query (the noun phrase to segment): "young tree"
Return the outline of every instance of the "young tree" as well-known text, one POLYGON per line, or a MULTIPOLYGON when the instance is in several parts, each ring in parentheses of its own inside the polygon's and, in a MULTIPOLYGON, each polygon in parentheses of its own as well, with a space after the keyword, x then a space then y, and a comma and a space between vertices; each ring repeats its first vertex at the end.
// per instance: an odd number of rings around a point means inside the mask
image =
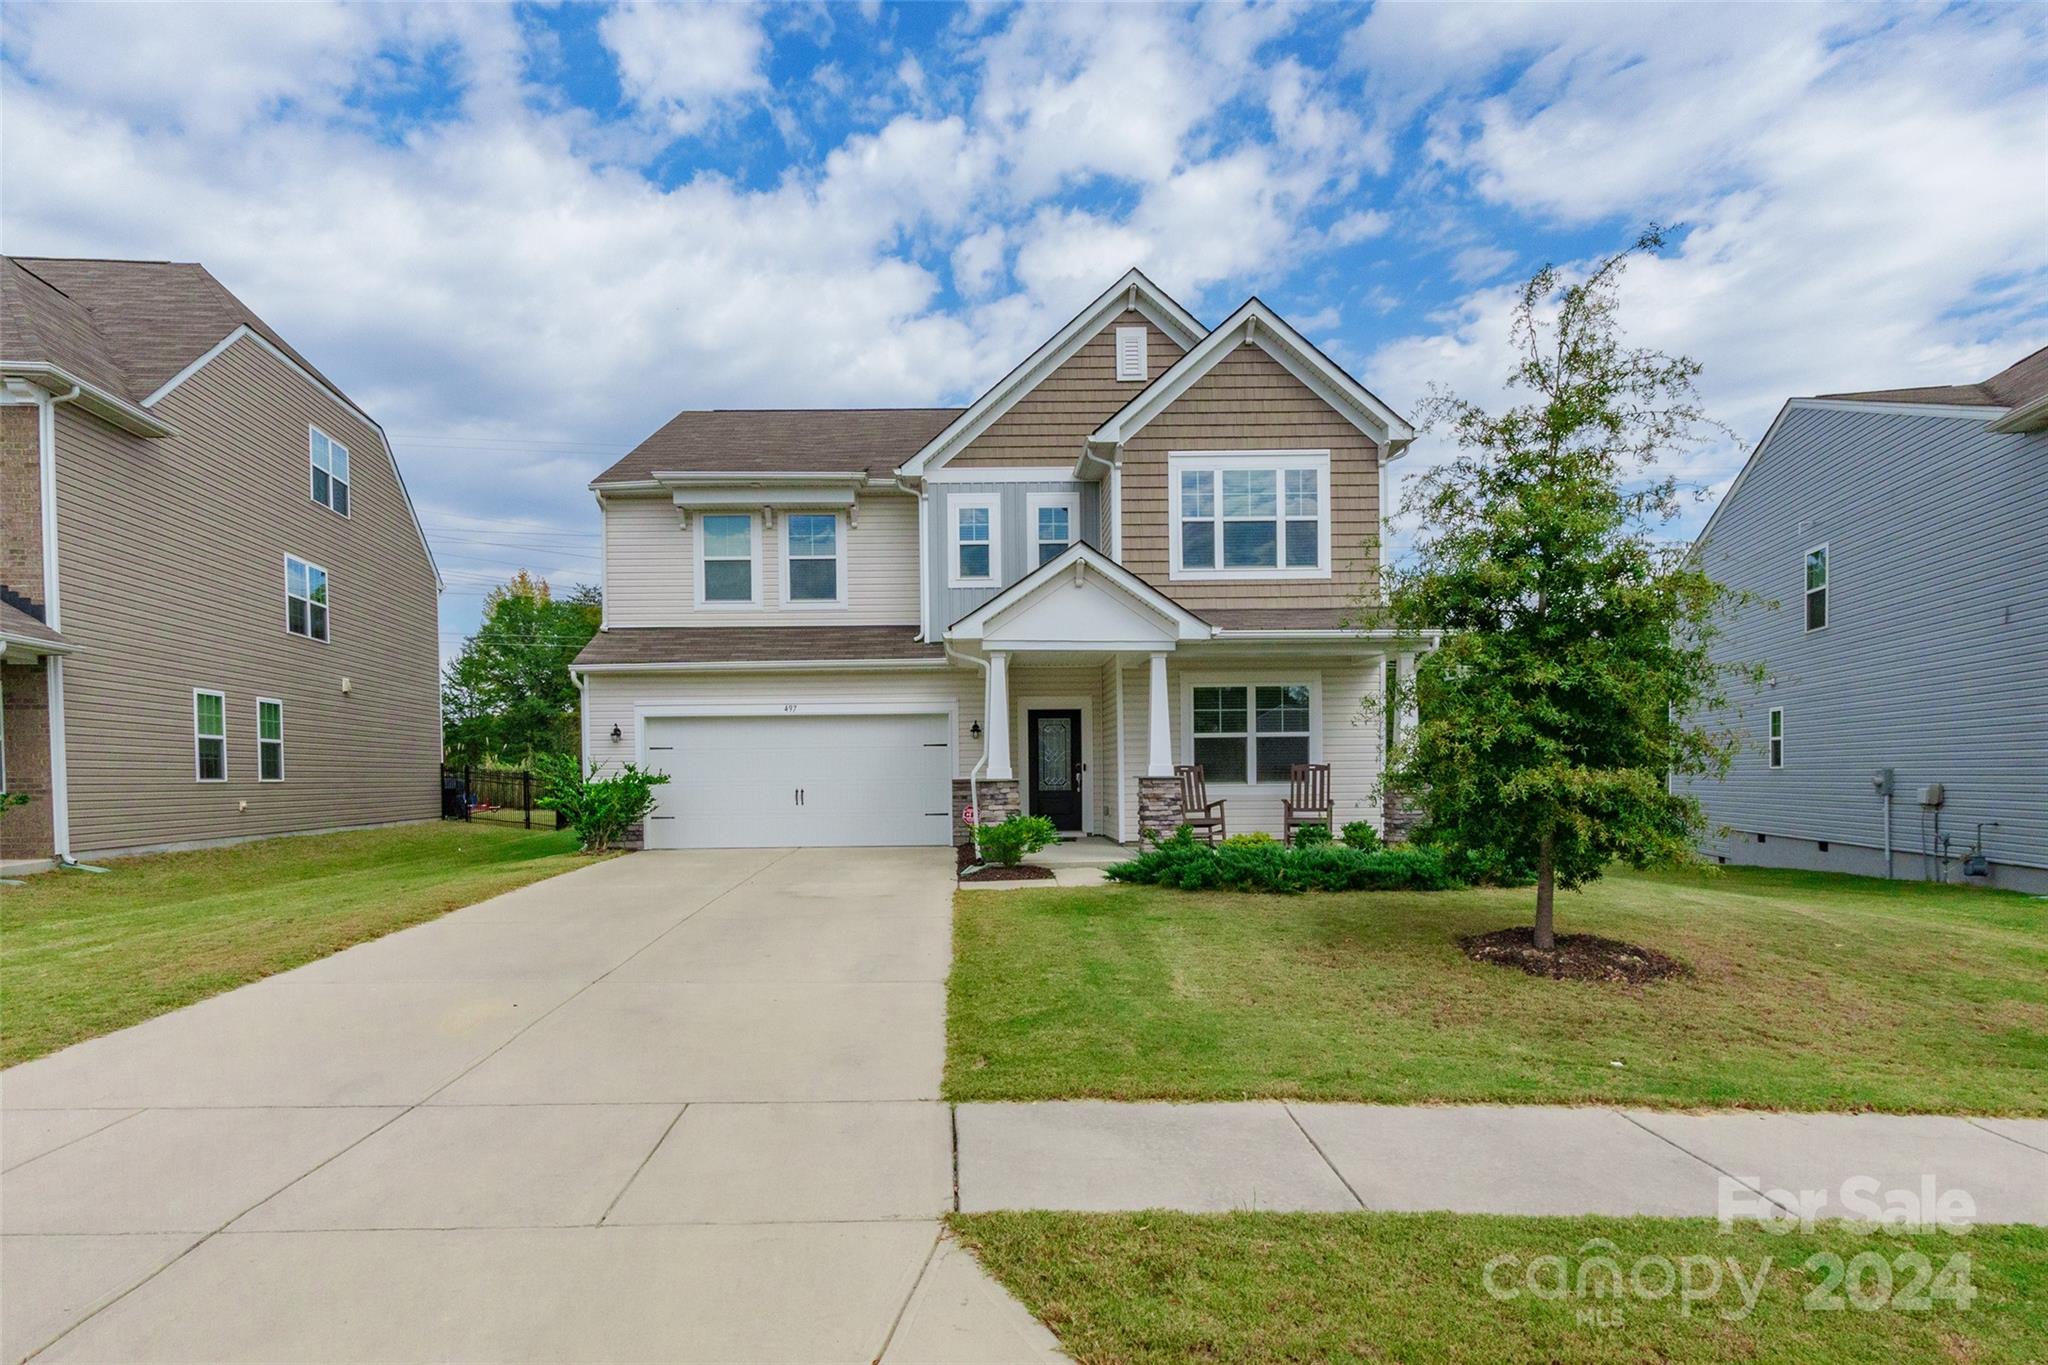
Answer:
POLYGON ((523 571, 486 597, 481 625, 445 670, 443 690, 444 746, 450 762, 469 763, 496 761, 528 766, 536 754, 576 752, 579 695, 567 667, 597 631, 600 619, 598 589, 580 586, 564 598, 555 598, 547 582, 523 571))
POLYGON ((1723 773, 1735 750, 1733 737, 1698 723, 1722 704, 1729 671, 1710 660, 1707 646, 1728 596, 1682 548, 1654 538, 1679 509, 1674 480, 1650 476, 1652 465, 1709 430, 1694 384, 1701 367, 1692 359, 1624 346, 1616 323, 1617 285, 1630 256, 1663 245, 1655 228, 1573 284, 1548 266, 1527 282, 1514 309, 1512 336, 1519 357, 1509 385, 1527 399, 1496 414, 1439 389, 1424 404, 1425 426, 1449 432, 1460 453, 1420 478, 1404 508, 1420 517, 1412 556, 1386 573, 1386 598, 1370 614, 1399 628, 1446 632, 1416 673, 1419 715, 1389 778, 1425 811, 1417 838, 1458 847, 1482 869, 1536 883, 1535 947, 1553 949, 1554 888, 1583 885, 1616 859, 1634 866, 1691 861, 1704 816, 1696 800, 1670 789, 1671 774, 1723 773))

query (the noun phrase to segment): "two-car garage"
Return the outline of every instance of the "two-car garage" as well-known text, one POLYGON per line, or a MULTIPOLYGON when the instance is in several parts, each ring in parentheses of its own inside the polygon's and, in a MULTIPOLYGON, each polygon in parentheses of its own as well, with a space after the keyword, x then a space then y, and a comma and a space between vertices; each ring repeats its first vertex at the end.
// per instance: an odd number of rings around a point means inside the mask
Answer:
POLYGON ((939 845, 951 843, 954 760, 952 718, 948 712, 816 714, 807 707, 795 714, 703 714, 646 716, 642 720, 645 765, 672 778, 656 790, 658 805, 646 824, 647 848, 939 845))

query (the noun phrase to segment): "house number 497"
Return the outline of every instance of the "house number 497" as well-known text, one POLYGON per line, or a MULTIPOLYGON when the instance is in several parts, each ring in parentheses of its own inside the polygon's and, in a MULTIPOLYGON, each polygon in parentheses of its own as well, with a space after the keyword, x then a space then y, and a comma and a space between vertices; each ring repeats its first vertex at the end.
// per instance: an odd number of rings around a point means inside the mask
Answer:
POLYGON ((799 704, 791 703, 783 705, 783 712, 796 712, 799 708, 799 704))

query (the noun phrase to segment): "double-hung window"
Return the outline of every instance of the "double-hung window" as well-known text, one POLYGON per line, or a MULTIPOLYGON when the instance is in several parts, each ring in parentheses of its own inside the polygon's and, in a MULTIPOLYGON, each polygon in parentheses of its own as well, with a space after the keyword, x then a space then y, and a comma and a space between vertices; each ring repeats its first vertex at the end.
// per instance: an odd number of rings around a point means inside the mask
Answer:
POLYGON ((283 703, 278 699, 258 698, 258 732, 259 780, 266 782, 282 781, 284 776, 283 753, 283 703))
POLYGON ((311 494, 312 500, 344 516, 349 515, 349 450, 316 427, 309 427, 309 454, 311 470, 311 494))
POLYGON ((698 515, 698 597, 701 606, 750 606, 759 605, 755 516, 751 513, 706 513, 698 515))
POLYGON ((1312 722, 1312 687, 1306 683, 1200 685, 1191 688, 1192 752, 1194 762, 1204 767, 1206 780, 1222 783, 1284 784, 1289 780, 1292 766, 1311 760, 1312 722))
POLYGON ((1170 576, 1175 579, 1226 578, 1326 578, 1330 576, 1329 459, 1327 451, 1211 454, 1176 453, 1169 456, 1172 558, 1170 576))
POLYGON ((1807 551, 1804 561, 1805 630, 1811 632, 1825 628, 1828 619, 1829 591, 1829 546, 1823 545, 1807 551))
POLYGON ((225 694, 218 691, 194 689, 195 779, 201 782, 218 782, 226 780, 226 749, 225 694))
POLYGON ((790 513, 785 519, 786 556, 785 575, 785 600, 792 605, 829 606, 843 603, 844 576, 842 572, 840 522, 838 514, 827 512, 790 513))
POLYGON ((948 581, 951 587, 997 586, 999 582, 1000 551, 997 501, 993 495, 961 494, 949 496, 950 550, 948 581))
POLYGON ((288 555, 285 560, 287 584, 287 623, 289 632, 319 641, 329 639, 329 600, 327 574, 323 568, 288 555))
POLYGON ((1079 515, 1079 496, 1071 493, 1034 493, 1027 498, 1027 516, 1032 536, 1033 550, 1032 567, 1040 566, 1063 554, 1077 538, 1076 532, 1079 515))
POLYGON ((1782 708, 1771 708, 1769 712, 1768 764, 1771 769, 1778 769, 1784 767, 1784 724, 1782 708))

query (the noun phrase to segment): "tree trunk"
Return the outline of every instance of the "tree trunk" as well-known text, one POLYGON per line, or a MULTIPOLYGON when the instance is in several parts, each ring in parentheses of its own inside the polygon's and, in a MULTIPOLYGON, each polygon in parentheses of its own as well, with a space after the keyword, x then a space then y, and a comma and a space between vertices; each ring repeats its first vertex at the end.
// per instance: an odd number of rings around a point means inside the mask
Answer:
POLYGON ((1554 894, 1554 867, 1552 835, 1546 831, 1542 839, 1539 851, 1536 916, 1532 946, 1539 950, 1547 951, 1556 948, 1553 924, 1554 894))

